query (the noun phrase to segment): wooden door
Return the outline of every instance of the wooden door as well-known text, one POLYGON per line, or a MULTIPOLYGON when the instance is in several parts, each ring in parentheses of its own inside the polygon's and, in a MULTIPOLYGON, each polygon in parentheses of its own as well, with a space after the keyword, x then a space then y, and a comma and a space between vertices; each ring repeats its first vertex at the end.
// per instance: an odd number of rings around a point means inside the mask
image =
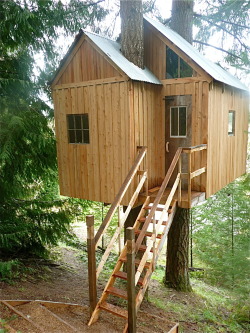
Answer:
MULTIPOLYGON (((165 109, 166 119, 165 123, 166 143, 166 159, 165 157, 166 172, 167 172, 178 147, 187 147, 191 146, 192 138, 191 127, 192 121, 191 117, 192 111, 192 95, 180 95, 178 96, 165 96, 165 109)), ((183 172, 187 172, 187 157, 183 155, 182 162, 182 168, 183 172)), ((171 185, 176 176, 176 172, 175 172, 169 183, 171 185)), ((183 182, 184 186, 185 188, 185 182, 183 182)))

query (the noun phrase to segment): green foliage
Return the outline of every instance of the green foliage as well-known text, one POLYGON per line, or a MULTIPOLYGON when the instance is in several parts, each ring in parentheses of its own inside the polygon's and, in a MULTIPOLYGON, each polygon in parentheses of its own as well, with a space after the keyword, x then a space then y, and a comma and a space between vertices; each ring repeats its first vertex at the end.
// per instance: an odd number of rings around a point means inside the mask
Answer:
POLYGON ((7 281, 13 277, 13 273, 15 269, 19 266, 19 261, 17 260, 12 260, 8 261, 0 261, 0 279, 3 280, 7 280, 7 281))
POLYGON ((242 294, 243 298, 249 291, 249 286, 248 282, 250 265, 249 262, 249 238, 250 234, 249 219, 249 192, 250 188, 249 175, 246 175, 230 184, 204 203, 193 210, 193 232, 194 250, 193 248, 195 266, 200 265, 204 266, 205 270, 205 277, 210 283, 232 289, 242 294))
POLYGON ((59 62, 60 50, 56 49, 57 37, 62 33, 69 35, 88 25, 93 25, 105 15, 105 11, 97 5, 91 5, 90 1, 71 0, 66 4, 60 1, 29 0, 31 1, 17 0, 13 1, 0 1, 0 147, 0 255, 14 255, 22 253, 35 253, 41 255, 45 253, 47 246, 55 245, 58 240, 69 236, 69 225, 73 215, 81 213, 84 205, 78 201, 60 199, 58 194, 56 153, 56 149, 53 126, 53 112, 48 101, 50 97, 48 93, 47 81, 51 75, 51 68, 56 68, 59 62), (34 76, 34 69, 36 65, 35 56, 39 51, 46 63, 45 70, 40 71, 34 76))

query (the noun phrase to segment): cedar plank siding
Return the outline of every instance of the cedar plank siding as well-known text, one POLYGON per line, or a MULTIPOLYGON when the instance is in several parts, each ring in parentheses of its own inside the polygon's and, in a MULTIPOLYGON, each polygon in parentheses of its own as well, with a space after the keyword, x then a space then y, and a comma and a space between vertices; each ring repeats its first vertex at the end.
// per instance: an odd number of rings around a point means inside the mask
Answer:
POLYGON ((128 120, 128 82, 121 82, 119 83, 112 83, 86 86, 77 88, 62 89, 54 91, 55 115, 58 157, 60 190, 62 195, 104 202, 112 202, 122 183, 131 165, 131 159, 129 155, 129 136, 130 130, 128 120), (66 114, 80 114, 88 112, 89 116, 90 144, 69 144, 68 140, 66 118, 66 114))
POLYGON ((223 88, 222 84, 216 83, 209 92, 208 115, 208 169, 207 176, 208 182, 207 193, 207 197, 210 196, 246 172, 246 151, 247 141, 248 119, 248 107, 249 99, 246 92, 227 86, 223 88), (235 118, 235 136, 228 136, 228 111, 233 109, 236 113, 235 118))
POLYGON ((84 40, 62 74, 59 79, 56 83, 57 85, 62 84, 72 83, 76 83, 93 80, 108 78, 117 76, 121 76, 119 72, 115 68, 86 40, 84 40))

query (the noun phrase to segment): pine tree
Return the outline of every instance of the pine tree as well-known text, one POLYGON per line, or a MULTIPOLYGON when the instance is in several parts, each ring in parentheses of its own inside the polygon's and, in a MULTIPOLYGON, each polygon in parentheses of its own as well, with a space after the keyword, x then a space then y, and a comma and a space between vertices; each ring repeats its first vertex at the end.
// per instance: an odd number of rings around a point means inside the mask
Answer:
POLYGON ((42 94, 49 98, 47 82, 51 74, 51 69, 58 67, 59 52, 56 48, 56 41, 60 30, 66 35, 74 33, 80 28, 93 24, 104 16, 105 11, 89 1, 71 0, 67 5, 59 1, 44 1, 40 0, 20 1, 0 1, 0 148, 0 194, 0 254, 13 253, 21 251, 43 252, 46 245, 56 244, 57 239, 67 234, 70 220, 72 216, 72 209, 68 201, 60 200, 58 193, 55 141, 53 127, 53 111, 42 94), (46 69, 34 76, 35 56, 38 52, 42 54, 46 63, 46 69))

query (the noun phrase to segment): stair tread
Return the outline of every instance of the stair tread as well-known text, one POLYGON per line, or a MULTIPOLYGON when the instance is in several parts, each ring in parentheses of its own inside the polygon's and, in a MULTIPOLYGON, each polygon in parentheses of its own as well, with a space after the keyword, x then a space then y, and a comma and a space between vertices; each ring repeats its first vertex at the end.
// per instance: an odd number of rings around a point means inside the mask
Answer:
MULTIPOLYGON (((127 273, 122 271, 119 271, 113 274, 113 276, 117 278, 120 278, 124 280, 127 280, 127 273)), ((143 283, 143 278, 140 278, 138 282, 138 285, 142 285, 143 283)))
POLYGON ((114 287, 109 287, 107 290, 107 292, 113 295, 127 300, 127 292, 124 290, 114 287))
POLYGON ((122 308, 106 302, 103 303, 99 305, 100 308, 109 312, 120 317, 125 318, 126 318, 127 320, 128 316, 127 310, 126 310, 122 308))
MULTIPOLYGON (((139 266, 139 265, 141 261, 140 259, 135 259, 135 265, 138 266, 139 266)), ((125 258, 120 258, 119 260, 123 262, 126 262, 127 260, 126 256, 125 258)), ((150 262, 146 262, 145 264, 145 268, 149 268, 150 264, 150 262)))
MULTIPOLYGON (((145 236, 150 237, 153 235, 153 232, 147 231, 146 233, 145 231, 145 236)), ((156 237, 159 239, 161 239, 163 235, 164 234, 160 234, 158 233, 156 237)), ((141 230, 137 230, 136 232, 135 230, 135 234, 138 234, 136 235, 140 234, 141 230)))
MULTIPOLYGON (((146 245, 141 245, 139 248, 140 251, 146 251, 147 247, 146 245)), ((151 248, 150 252, 153 252, 153 248, 151 248)))
MULTIPOLYGON (((137 220, 140 222, 143 223, 146 221, 146 218, 144 217, 137 220)), ((163 220, 161 225, 166 226, 168 222, 166 219, 164 222, 163 220)), ((159 220, 155 220, 156 224, 157 224, 159 220)), ((152 219, 150 223, 153 223, 153 221, 152 219)))
MULTIPOLYGON (((156 209, 156 211, 163 211, 164 209, 164 207, 159 207, 159 205, 156 209)), ((145 210, 149 210, 152 209, 152 206, 145 206, 144 208, 145 210)), ((170 205, 167 212, 170 213, 172 212, 173 207, 171 206, 170 205)))

